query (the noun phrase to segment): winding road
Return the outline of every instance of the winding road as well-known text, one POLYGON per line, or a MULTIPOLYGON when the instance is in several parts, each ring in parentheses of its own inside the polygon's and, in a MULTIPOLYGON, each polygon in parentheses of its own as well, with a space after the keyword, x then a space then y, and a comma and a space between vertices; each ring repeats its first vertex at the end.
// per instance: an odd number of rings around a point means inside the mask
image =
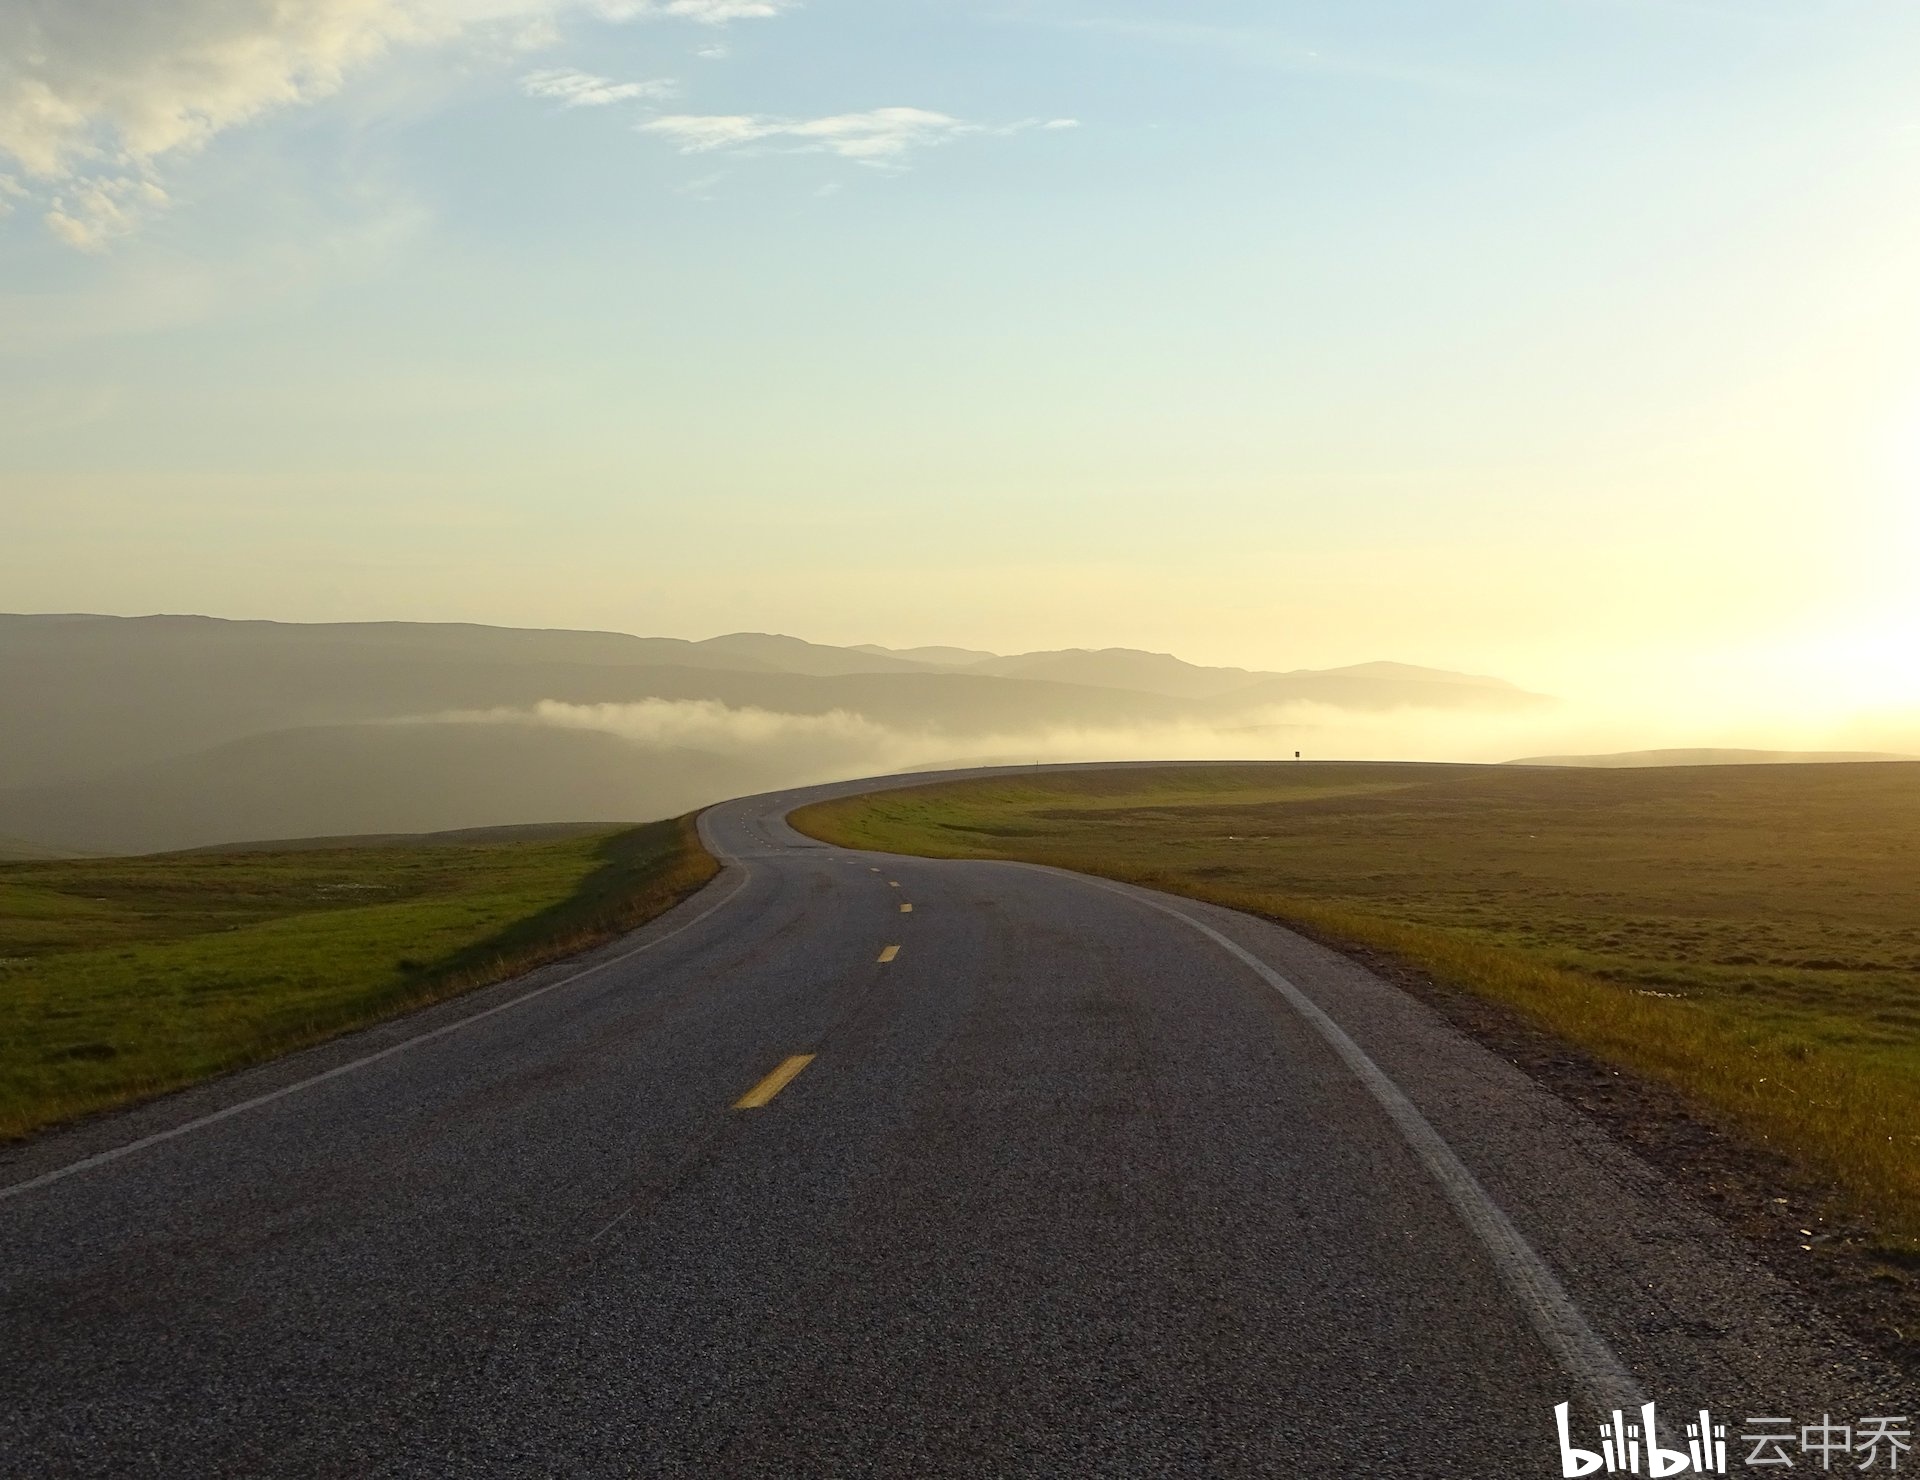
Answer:
POLYGON ((1673 1414, 1887 1413, 1885 1380, 1665 1177, 1384 980, 1278 927, 1208 906, 1032 866, 861 855, 801 838, 782 819, 800 801, 895 780, 749 798, 710 809, 701 827, 727 870, 693 900, 606 949, 203 1088, 37 1140, 0 1158, 0 1475, 1558 1476, 1553 1405, 1567 1401, 1592 1445, 1603 1410, 1653 1398, 1673 1414))

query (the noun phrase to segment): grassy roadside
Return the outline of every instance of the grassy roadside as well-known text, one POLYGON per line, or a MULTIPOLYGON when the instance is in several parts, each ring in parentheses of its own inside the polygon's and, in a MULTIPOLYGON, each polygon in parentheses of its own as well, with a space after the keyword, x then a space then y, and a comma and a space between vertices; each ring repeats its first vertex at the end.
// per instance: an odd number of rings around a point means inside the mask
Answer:
POLYGON ((689 817, 557 840, 434 843, 0 863, 0 1140, 15 1139, 63 1120, 156 1095, 511 976, 601 943, 665 911, 717 873, 689 817))
POLYGON ((1310 765, 1071 773, 953 783, 818 804, 794 815, 795 826, 832 844, 938 856, 1011 858, 1047 863, 1190 895, 1301 926, 1326 940, 1383 951, 1445 984, 1500 1003, 1600 1059, 1670 1085, 1714 1118, 1784 1154, 1871 1219, 1886 1254, 1920 1253, 1920 796, 1920 764, 1604 772, 1468 767, 1310 765))

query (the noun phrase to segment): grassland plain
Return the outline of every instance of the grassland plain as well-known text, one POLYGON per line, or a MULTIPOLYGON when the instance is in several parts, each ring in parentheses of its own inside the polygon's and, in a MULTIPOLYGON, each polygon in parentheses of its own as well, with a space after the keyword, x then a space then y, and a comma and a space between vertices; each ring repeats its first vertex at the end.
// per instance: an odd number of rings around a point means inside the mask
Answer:
POLYGON ((1872 1223, 1876 1278, 1904 1282, 1920 1245, 1920 763, 1603 771, 1312 762, 1298 765, 1069 772, 940 784, 817 804, 794 815, 795 826, 833 844, 936 856, 1021 859, 1099 874, 1244 909, 1410 965, 1448 987, 1487 997, 1592 1057, 1671 1087, 1711 1119, 1782 1154, 1872 1223))
POLYGON ((699 845, 691 817, 567 837, 494 842, 408 840, 391 844, 0 863, 0 1139, 14 1139, 53 1123, 179 1087, 520 972, 610 938, 666 910, 714 875, 718 866, 699 845))

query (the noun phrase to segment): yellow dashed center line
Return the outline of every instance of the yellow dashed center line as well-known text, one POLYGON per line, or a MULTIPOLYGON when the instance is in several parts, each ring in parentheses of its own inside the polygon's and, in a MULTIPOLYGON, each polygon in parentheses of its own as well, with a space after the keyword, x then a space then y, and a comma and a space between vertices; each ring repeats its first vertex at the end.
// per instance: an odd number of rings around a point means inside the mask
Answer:
POLYGON ((750 1109, 764 1107, 816 1057, 811 1054, 790 1056, 733 1105, 735 1109, 750 1109))
POLYGON ((900 886, 897 881, 889 881, 889 888, 899 888, 900 886))
POLYGON ((901 913, 911 913, 913 910, 913 905, 910 903, 902 903, 899 908, 901 913))
POLYGON ((888 945, 881 952, 878 958, 878 963, 887 963, 893 961, 901 949, 899 945, 888 945))

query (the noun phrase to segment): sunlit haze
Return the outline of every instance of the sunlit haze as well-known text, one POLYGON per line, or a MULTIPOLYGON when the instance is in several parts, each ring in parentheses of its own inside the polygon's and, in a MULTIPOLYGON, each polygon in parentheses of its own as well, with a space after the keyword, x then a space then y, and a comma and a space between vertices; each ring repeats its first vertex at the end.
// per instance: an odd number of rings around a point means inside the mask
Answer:
POLYGON ((1550 716, 1341 733, 1344 750, 1495 758, 1547 749, 1729 744, 1920 751, 1920 9, 1907 0, 1185 0, 886 0, 150 0, 0 0, 0 608, 14 612, 195 613, 292 621, 459 621, 686 636, 759 629, 835 644, 956 644, 1002 652, 1123 646, 1279 671, 1387 659, 1496 675, 1564 701, 1550 716))
POLYGON ((1920 420, 1920 0, 0 0, 0 1475, 1165 1478, 1883 1474, 1920 1460, 1920 420))

